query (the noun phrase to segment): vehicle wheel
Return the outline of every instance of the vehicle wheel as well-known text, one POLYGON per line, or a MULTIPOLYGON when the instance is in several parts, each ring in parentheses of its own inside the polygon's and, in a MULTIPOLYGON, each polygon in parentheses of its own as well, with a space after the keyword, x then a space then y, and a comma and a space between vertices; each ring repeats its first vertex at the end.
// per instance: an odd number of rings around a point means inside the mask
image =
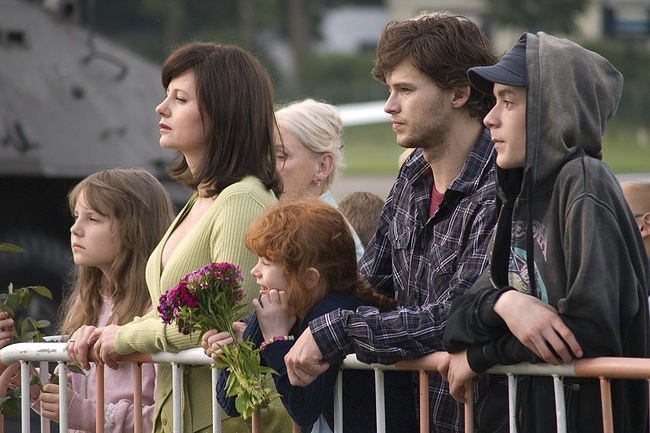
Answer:
MULTIPOLYGON (((44 333, 48 335, 55 334, 58 327, 58 309, 62 299, 64 287, 73 265, 70 250, 67 244, 52 235, 24 227, 11 230, 6 228, 0 229, 0 243, 10 243, 20 246, 25 252, 17 253, 0 251, 0 291, 6 291, 9 283, 13 283, 14 288, 36 285, 46 286, 52 293, 52 300, 36 295, 32 299, 29 309, 23 313, 23 317, 28 316, 38 320, 47 320, 51 321, 51 326, 45 329, 44 333)), ((22 318, 19 313, 18 321, 22 318)))

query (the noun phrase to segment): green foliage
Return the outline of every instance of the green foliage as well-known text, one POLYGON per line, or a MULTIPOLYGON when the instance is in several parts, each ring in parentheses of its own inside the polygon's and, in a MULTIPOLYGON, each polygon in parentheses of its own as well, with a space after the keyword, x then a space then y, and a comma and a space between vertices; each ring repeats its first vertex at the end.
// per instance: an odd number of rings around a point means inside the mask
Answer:
MULTIPOLYGON (((0 293, 0 311, 7 311, 13 318, 17 317, 17 313, 21 308, 27 310, 32 300, 34 293, 48 299, 52 300, 52 295, 49 289, 43 286, 30 286, 14 289, 13 284, 10 282, 7 293, 0 293)), ((43 335, 40 331, 49 326, 50 322, 46 320, 37 320, 31 317, 27 316, 16 326, 16 336, 15 338, 17 342, 24 342, 43 341, 43 335)))
MULTIPOLYGON (((375 53, 372 49, 363 52, 351 54, 336 53, 311 56, 304 73, 305 93, 310 96, 336 104, 381 99, 385 98, 387 93, 384 85, 374 80, 369 73, 374 65, 375 53)), ((279 90, 278 95, 282 96, 279 90)))
POLYGON ((543 30, 551 33, 558 32, 570 33, 575 27, 574 20, 578 14, 584 10, 587 4, 587 0, 488 0, 488 11, 491 21, 496 24, 511 25, 522 27, 529 31, 543 30))
POLYGON ((12 418, 19 418, 20 414, 19 409, 19 403, 21 395, 21 391, 20 386, 12 389, 10 388, 5 395, 0 398, 0 412, 5 416, 12 418))
POLYGON ((343 140, 344 144, 344 158, 346 166, 342 173, 346 174, 384 174, 395 176, 398 170, 398 158, 403 149, 397 144, 395 134, 391 127, 390 121, 383 123, 368 125, 353 126, 344 128, 343 140))
POLYGON ((235 343, 222 347, 221 362, 214 363, 213 368, 225 368, 230 373, 226 383, 226 396, 231 397, 235 396, 235 407, 244 419, 248 419, 256 409, 267 407, 273 399, 280 396, 273 388, 266 385, 269 381, 265 380, 269 374, 278 374, 272 368, 260 365, 260 352, 250 340, 242 343, 235 343))
MULTIPOLYGON (((364 125, 344 128, 344 156, 346 167, 343 172, 344 175, 358 175, 362 174, 396 176, 398 171, 398 158, 403 149, 395 143, 395 136, 388 121, 386 124, 364 125)), ((649 171, 650 151, 650 127, 640 122, 630 122, 622 117, 620 112, 608 123, 603 140, 603 159, 617 174, 624 173, 644 173, 649 171)))
POLYGON ((21 253, 25 251, 19 246, 7 243, 0 243, 0 251, 12 252, 17 253, 21 253))
MULTIPOLYGON (((650 68, 650 51, 645 41, 615 40, 584 43, 583 46, 600 54, 609 60, 624 76, 624 86, 623 93, 615 119, 619 119, 629 124, 647 125, 647 115, 650 111, 650 76, 647 72, 650 68)), ((628 128, 632 130, 637 128, 628 128)))
MULTIPOLYGON (((27 310, 32 301, 34 294, 52 300, 52 294, 49 289, 43 286, 30 286, 15 288, 10 282, 6 293, 0 293, 0 311, 5 311, 16 320, 20 313, 27 310)), ((46 320, 38 320, 26 315, 21 321, 14 324, 15 331, 14 342, 32 342, 43 341, 43 333, 40 331, 50 326, 50 322, 46 320)), ((20 398, 20 386, 9 390, 7 394, 0 399, 0 412, 7 416, 18 416, 18 405, 20 398)), ((5 243, 0 243, 0 252, 19 253, 25 252, 22 248, 16 245, 5 243)), ((30 380, 31 384, 38 384, 40 387, 40 381, 33 368, 30 366, 33 372, 30 380)))

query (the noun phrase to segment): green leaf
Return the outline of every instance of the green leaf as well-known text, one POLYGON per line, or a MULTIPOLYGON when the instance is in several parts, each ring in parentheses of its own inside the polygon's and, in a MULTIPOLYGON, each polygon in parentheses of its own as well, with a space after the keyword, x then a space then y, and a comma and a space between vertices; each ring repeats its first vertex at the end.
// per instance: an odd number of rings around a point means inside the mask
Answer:
POLYGON ((14 396, 9 394, 0 398, 0 412, 6 416, 12 418, 19 418, 19 400, 14 396))
POLYGON ((34 374, 33 373, 30 377, 30 385, 40 385, 42 388, 42 384, 40 379, 38 375, 34 374))
POLYGON ((24 287, 24 289, 28 289, 33 291, 39 295, 48 299, 50 300, 54 299, 51 292, 47 287, 39 285, 34 285, 36 286, 30 286, 24 287))
POLYGON ((51 324, 51 322, 47 320, 39 320, 36 322, 38 330, 39 329, 41 329, 49 327, 51 324))
POLYGON ((23 253, 24 251, 20 246, 12 244, 6 243, 0 243, 0 251, 12 252, 17 253, 23 253))
POLYGON ((72 364, 68 364, 67 367, 68 370, 74 373, 76 373, 81 374, 85 376, 85 372, 77 365, 72 364))

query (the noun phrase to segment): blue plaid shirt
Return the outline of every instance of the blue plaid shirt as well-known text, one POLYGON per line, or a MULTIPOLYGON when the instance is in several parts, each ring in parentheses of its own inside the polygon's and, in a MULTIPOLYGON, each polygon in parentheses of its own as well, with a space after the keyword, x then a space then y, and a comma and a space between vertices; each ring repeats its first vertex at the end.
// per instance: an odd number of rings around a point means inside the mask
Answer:
MULTIPOLYGON (((437 211, 429 218, 429 209, 433 179, 430 167, 418 149, 400 171, 387 200, 379 220, 377 231, 368 246, 361 262, 361 271, 372 285, 381 291, 396 298, 399 308, 394 311, 381 313, 374 307, 361 307, 354 311, 339 309, 310 322, 310 329, 325 359, 344 353, 356 353, 360 360, 367 363, 391 364, 401 360, 412 359, 443 349, 442 343, 446 322, 453 299, 469 289, 487 265, 486 253, 490 236, 496 222, 494 170, 492 145, 489 133, 485 128, 475 143, 461 172, 448 188, 437 211)), ((463 432, 463 408, 449 395, 447 385, 437 373, 429 377, 431 426, 431 432, 463 432)))

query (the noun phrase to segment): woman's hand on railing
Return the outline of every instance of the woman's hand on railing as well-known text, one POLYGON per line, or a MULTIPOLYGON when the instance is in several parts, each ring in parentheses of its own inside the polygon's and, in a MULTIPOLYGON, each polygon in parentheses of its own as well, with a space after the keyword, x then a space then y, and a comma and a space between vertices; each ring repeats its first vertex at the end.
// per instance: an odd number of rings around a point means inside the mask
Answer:
POLYGON ((95 340, 94 345, 95 352, 98 358, 98 363, 101 365, 105 364, 112 369, 118 369, 118 359, 119 355, 115 348, 115 341, 116 335, 120 328, 120 325, 109 325, 104 327, 96 329, 90 337, 95 340))
POLYGON ((83 325, 70 336, 66 344, 66 351, 68 355, 70 363, 75 364, 85 370, 90 370, 90 365, 89 352, 95 341, 92 337, 97 328, 95 326, 83 325))
POLYGON ((219 356, 222 352, 222 347, 234 342, 234 340, 228 331, 224 331, 220 332, 215 329, 211 329, 204 333, 201 340, 201 346, 204 350, 204 353, 216 361, 219 361, 219 356))

